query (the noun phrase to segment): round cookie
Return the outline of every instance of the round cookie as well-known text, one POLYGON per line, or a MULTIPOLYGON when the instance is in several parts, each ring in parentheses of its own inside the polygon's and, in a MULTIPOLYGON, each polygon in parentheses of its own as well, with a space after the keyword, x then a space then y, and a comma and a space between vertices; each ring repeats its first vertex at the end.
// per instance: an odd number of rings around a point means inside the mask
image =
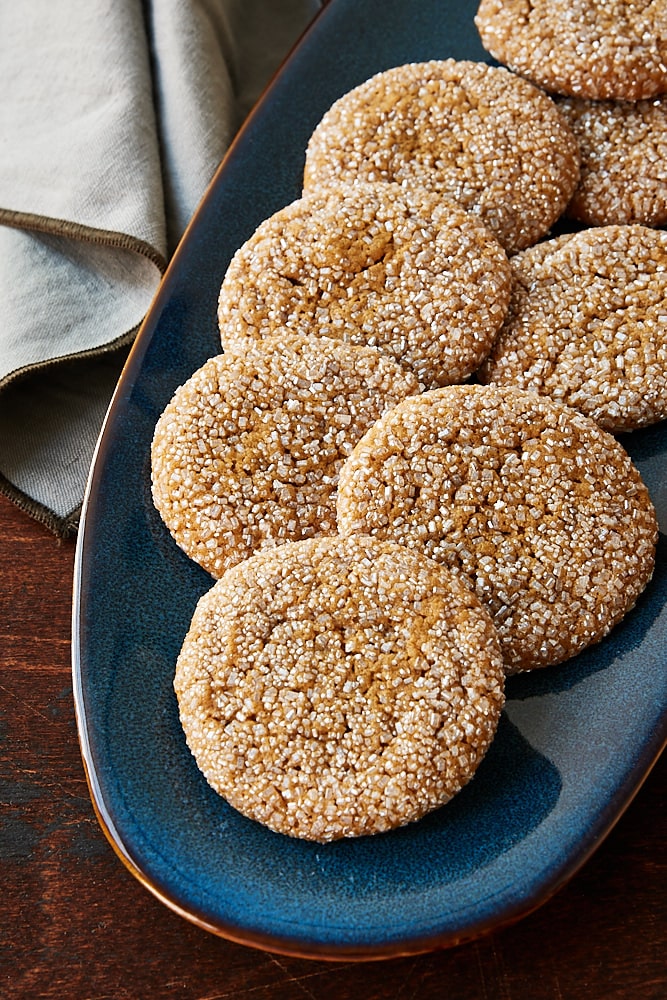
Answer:
POLYGON ((481 0, 475 19, 482 43, 491 55, 546 90, 559 94, 597 99, 641 100, 667 92, 667 24, 664 0, 545 0, 481 0))
POLYGON ((581 98, 563 98, 556 101, 578 140, 582 159, 579 184, 564 214, 591 226, 639 223, 657 227, 667 221, 667 96, 638 102, 616 101, 591 101, 581 98))
POLYGON ((510 296, 511 274, 508 258, 498 241, 476 218, 434 193, 421 192, 410 195, 395 184, 359 184, 346 189, 310 193, 267 219, 233 257, 220 289, 218 316, 223 348, 246 336, 263 337, 284 329, 378 348, 412 371, 427 388, 463 381, 482 363, 504 318, 510 296))
POLYGON ((304 189, 362 182, 396 182, 408 189, 427 188, 451 199, 481 219, 509 252, 529 246, 545 234, 567 205, 578 179, 578 148, 574 136, 552 100, 528 82, 500 68, 473 61, 444 60, 407 64, 383 71, 340 98, 322 118, 308 143, 304 176, 304 189))
POLYGON ((157 423, 151 448, 153 503, 177 543, 193 559, 215 577, 259 548, 335 531, 335 493, 339 468, 361 435, 385 411, 420 388, 415 377, 373 349, 286 334, 247 344, 242 354, 227 353, 210 359, 177 391, 157 423))
POLYGON ((526 250, 512 259, 514 285, 509 314, 492 350, 479 373, 480 381, 496 385, 510 385, 546 394, 585 413, 609 431, 623 432, 651 424, 667 417, 667 232, 640 226, 608 226, 566 235, 526 250))
POLYGON ((471 778, 493 738, 503 704, 504 671, 497 637, 489 617, 473 594, 454 574, 400 545, 375 539, 331 537, 288 543, 277 550, 265 550, 227 572, 199 602, 177 663, 175 682, 181 720, 190 749, 207 780, 235 809, 281 833, 318 841, 378 833, 414 821, 449 800, 471 778))
POLYGON ((565 406, 531 392, 473 385, 440 388, 397 405, 364 435, 341 470, 338 494, 338 525, 342 535, 361 533, 399 541, 464 574, 491 614, 500 637, 508 674, 562 662, 601 638, 630 610, 652 574, 657 533, 656 516, 646 488, 623 447, 590 419, 565 406))

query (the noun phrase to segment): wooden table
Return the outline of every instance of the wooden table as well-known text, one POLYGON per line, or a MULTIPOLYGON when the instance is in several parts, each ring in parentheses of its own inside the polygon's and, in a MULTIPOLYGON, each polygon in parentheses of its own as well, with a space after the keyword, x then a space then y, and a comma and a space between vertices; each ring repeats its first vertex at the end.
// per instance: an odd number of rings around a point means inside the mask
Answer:
POLYGON ((328 963, 273 955, 225 941, 190 925, 153 898, 124 868, 100 831, 90 802, 77 742, 70 674, 70 609, 74 543, 61 542, 0 496, 0 557, 2 568, 2 664, 0 681, 2 810, 0 817, 1 899, 0 994, 10 1000, 146 1000, 172 998, 187 1000, 329 1000, 429 1000, 578 1000, 664 1000, 667 996, 667 816, 664 791, 667 775, 667 755, 663 755, 624 817, 581 872, 546 905, 514 926, 462 947, 421 956, 373 963, 328 963))

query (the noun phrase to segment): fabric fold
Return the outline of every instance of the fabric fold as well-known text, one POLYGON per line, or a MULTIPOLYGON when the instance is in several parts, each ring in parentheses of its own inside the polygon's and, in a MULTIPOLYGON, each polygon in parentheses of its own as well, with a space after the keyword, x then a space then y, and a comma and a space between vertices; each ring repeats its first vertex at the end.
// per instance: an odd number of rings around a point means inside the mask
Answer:
POLYGON ((168 260, 247 110, 320 4, 310 0, 143 0, 90 0, 84 6, 72 0, 31 0, 30 4, 5 5, 0 12, 0 286, 0 489, 60 534, 74 530, 97 435, 127 351, 156 292, 168 260))

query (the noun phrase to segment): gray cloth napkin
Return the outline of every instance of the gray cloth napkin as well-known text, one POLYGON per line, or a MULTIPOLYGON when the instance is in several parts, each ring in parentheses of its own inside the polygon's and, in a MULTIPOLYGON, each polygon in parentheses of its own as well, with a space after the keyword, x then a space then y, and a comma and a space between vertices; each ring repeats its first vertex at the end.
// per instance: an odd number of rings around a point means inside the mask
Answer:
POLYGON ((284 55, 320 7, 318 0, 86 0, 32 0, 0 7, 0 490, 60 534, 74 532, 97 436, 127 350, 154 295, 169 258, 238 127, 284 55))

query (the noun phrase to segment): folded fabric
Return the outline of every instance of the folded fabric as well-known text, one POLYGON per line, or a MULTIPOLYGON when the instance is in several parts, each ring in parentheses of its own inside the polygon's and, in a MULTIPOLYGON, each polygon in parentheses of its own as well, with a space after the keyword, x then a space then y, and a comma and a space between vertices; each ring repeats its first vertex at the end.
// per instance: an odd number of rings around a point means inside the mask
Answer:
POLYGON ((321 5, 315 0, 89 0, 85 5, 71 0, 31 0, 30 4, 5 5, 0 12, 0 300, 0 490, 61 535, 76 530, 87 474, 101 423, 128 348, 152 300, 168 260, 237 129, 275 68, 321 5))

